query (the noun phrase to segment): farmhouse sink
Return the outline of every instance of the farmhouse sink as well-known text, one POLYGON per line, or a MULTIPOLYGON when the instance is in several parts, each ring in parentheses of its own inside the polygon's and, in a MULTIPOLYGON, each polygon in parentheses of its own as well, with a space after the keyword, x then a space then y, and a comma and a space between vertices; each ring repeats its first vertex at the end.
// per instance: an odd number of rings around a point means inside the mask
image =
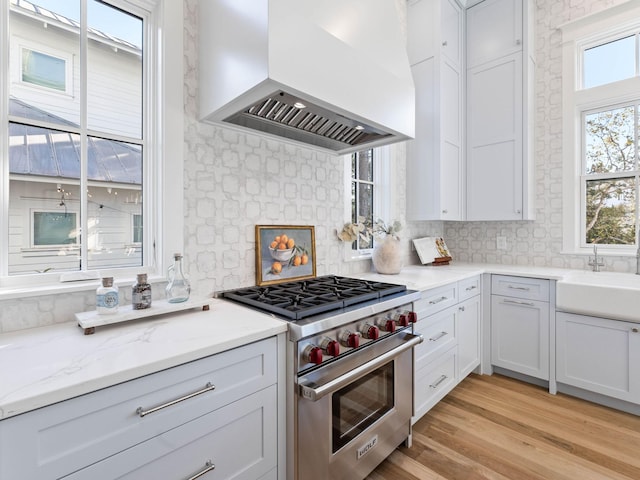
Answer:
POLYGON ((609 272, 576 272, 567 275, 561 280, 557 281, 556 290, 556 309, 562 311, 640 323, 640 275, 609 272))

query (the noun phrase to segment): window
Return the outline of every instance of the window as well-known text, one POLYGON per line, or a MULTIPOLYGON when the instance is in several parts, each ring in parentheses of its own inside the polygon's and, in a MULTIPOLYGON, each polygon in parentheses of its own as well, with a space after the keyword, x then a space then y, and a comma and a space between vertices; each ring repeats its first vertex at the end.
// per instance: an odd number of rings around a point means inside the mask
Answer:
MULTIPOLYGON (((396 147, 392 145, 358 152, 345 157, 345 188, 347 201, 345 207, 345 223, 355 223, 362 217, 370 224, 377 219, 381 219, 387 222, 394 221, 392 203, 395 180, 395 172, 392 165, 396 147)), ((374 237, 367 241, 362 238, 348 245, 345 254, 346 258, 355 260, 370 257, 374 244, 374 237)))
MULTIPOLYGON (((356 152, 351 155, 351 222, 356 223, 363 219, 366 224, 372 225, 374 220, 374 149, 364 151, 356 152)), ((359 238, 352 243, 352 249, 358 251, 367 250, 373 248, 373 238, 366 239, 359 238)))
POLYGON ((640 24, 637 13, 631 14, 628 5, 622 5, 563 26, 563 58, 564 162, 564 251, 589 253, 595 244, 603 246, 602 252, 613 254, 631 254, 635 249, 638 228, 640 175, 638 152, 640 89, 638 41, 640 37, 640 24), (629 23, 629 19, 636 19, 635 23, 629 23))
POLYGON ((0 16, 9 20, 0 24, 0 47, 11 55, 0 57, 0 70, 4 76, 0 89, 0 236, 6 240, 0 242, 0 287, 64 282, 65 272, 100 270, 100 274, 131 277, 143 268, 150 274, 163 274, 173 252, 182 250, 183 201, 182 188, 183 107, 181 66, 183 26, 182 2, 159 0, 49 0, 35 7, 29 0, 0 0, 0 16), (161 230, 163 224, 177 227, 161 230))
POLYGON ((24 82, 64 92, 66 91, 66 60, 27 48, 22 48, 21 80, 24 82))
POLYGON ((133 226, 132 224, 132 242, 137 244, 142 243, 143 238, 142 234, 143 230, 142 219, 142 215, 138 214, 134 214, 132 217, 133 226))
POLYGON ((77 214, 74 212, 45 212, 33 211, 33 247, 68 245, 74 245, 78 243, 77 226, 77 214))

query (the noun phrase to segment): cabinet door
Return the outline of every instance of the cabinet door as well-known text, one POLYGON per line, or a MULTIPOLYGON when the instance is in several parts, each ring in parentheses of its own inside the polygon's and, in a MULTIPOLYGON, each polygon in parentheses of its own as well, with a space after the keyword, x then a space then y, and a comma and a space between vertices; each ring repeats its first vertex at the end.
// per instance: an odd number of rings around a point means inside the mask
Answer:
POLYGON ((456 315, 459 307, 455 306, 426 317, 421 317, 415 325, 416 329, 416 333, 421 334, 425 340, 414 348, 414 359, 415 369, 421 368, 432 361, 444 351, 455 345, 456 339, 456 315))
POLYGON ((414 65, 436 54, 436 40, 437 30, 433 28, 433 24, 436 13, 437 2, 433 0, 409 0, 407 7, 407 52, 410 65, 414 65))
POLYGON ((462 380, 480 364, 480 297, 479 295, 459 304, 456 316, 456 336, 458 344, 458 381, 462 380))
POLYGON ((515 220, 522 219, 523 198, 522 65, 522 55, 519 53, 468 71, 467 80, 467 220, 515 220))
POLYGON ((488 61, 522 50, 523 20, 522 4, 523 0, 484 0, 484 1, 466 10, 467 58, 467 67, 473 67, 488 61))
POLYGON ((441 7, 441 51, 443 56, 453 63, 457 70, 461 70, 462 52, 462 31, 463 27, 462 22, 462 14, 460 8, 455 0, 441 0, 440 9, 441 7))
POLYGON ((557 344, 557 381, 587 390, 631 402, 640 403, 640 336, 638 332, 640 325, 601 318, 558 312, 556 316, 557 344))
POLYGON ((549 302, 544 302, 492 295, 491 314, 491 360, 493 365, 534 377, 545 380, 549 380, 549 302))

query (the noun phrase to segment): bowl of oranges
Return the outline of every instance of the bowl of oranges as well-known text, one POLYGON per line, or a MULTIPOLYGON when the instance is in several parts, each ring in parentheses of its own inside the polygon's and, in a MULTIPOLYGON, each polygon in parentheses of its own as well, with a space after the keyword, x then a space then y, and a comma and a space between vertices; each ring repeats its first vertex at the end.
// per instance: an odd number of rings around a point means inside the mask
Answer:
POLYGON ((289 238, 286 234, 281 234, 283 235, 276 236, 269 246, 269 251, 273 259, 282 262, 286 262, 290 260, 293 255, 295 247, 295 241, 293 238, 289 238))

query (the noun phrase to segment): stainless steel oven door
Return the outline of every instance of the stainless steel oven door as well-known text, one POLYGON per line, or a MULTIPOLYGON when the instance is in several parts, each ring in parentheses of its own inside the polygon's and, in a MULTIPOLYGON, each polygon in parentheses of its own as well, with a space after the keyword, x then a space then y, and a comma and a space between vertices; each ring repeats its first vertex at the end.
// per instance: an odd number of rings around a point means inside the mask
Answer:
POLYGON ((412 376, 412 347, 422 341, 422 337, 413 335, 408 330, 387 338, 351 355, 306 374, 298 380, 297 421, 297 479, 311 480, 332 478, 331 480, 364 478, 401 443, 409 436, 411 431, 410 422, 413 407, 412 376))

